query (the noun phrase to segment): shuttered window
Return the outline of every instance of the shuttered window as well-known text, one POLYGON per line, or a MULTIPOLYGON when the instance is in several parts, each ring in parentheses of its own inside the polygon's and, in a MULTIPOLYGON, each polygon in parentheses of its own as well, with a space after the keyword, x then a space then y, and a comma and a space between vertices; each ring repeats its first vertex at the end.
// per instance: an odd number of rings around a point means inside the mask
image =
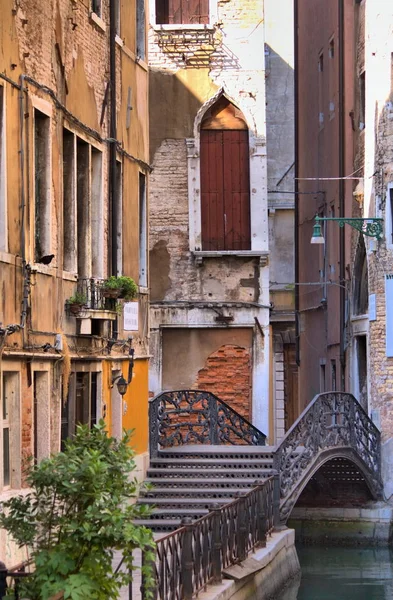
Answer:
POLYGON ((156 0, 156 24, 209 24, 209 0, 156 0))
POLYGON ((225 250, 251 250, 250 215, 249 157, 248 130, 227 130, 201 129, 201 203, 202 225, 202 250, 212 251, 225 250))

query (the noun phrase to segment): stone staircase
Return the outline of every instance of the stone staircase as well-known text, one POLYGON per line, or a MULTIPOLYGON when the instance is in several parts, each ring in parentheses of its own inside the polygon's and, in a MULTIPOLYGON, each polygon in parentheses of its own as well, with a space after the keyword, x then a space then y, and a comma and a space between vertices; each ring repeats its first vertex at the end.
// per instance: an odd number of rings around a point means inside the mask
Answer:
POLYGON ((142 492, 138 502, 152 506, 152 512, 149 518, 137 522, 152 529, 156 532, 171 531, 180 527, 182 518, 187 517, 195 520, 207 514, 212 508, 221 506, 255 487, 257 483, 273 474, 273 448, 266 446, 237 446, 188 445, 158 451, 157 457, 152 458, 145 483, 151 488, 142 492))
POLYGON ((266 446, 266 436, 227 404, 209 392, 197 390, 177 390, 163 392, 151 400, 149 406, 150 436, 150 466, 147 476, 148 489, 142 491, 138 502, 152 506, 150 517, 138 522, 158 532, 170 531, 178 528, 185 517, 196 520, 215 508, 230 502, 239 495, 244 495, 264 479, 276 473, 279 477, 280 520, 285 523, 306 484, 312 480, 322 494, 327 494, 340 481, 353 487, 354 482, 364 482, 374 500, 382 498, 380 432, 353 396, 344 392, 330 392, 316 395, 277 447, 266 446))

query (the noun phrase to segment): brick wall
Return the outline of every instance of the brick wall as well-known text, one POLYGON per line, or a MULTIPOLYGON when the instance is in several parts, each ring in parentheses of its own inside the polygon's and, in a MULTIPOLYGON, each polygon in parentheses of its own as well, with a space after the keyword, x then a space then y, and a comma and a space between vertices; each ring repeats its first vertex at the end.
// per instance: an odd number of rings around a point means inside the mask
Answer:
POLYGON ((235 410, 247 419, 251 421, 251 361, 250 352, 245 348, 238 346, 228 345, 224 345, 208 357, 205 367, 199 371, 195 388, 212 392, 228 404, 235 410))

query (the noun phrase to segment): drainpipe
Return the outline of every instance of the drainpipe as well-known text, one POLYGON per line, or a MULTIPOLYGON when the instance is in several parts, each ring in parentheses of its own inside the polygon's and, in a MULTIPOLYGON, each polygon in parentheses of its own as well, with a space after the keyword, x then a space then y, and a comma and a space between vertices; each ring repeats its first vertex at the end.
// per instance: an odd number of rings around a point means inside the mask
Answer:
POLYGON ((296 363, 300 367, 300 346, 299 307, 299 277, 299 209, 298 211, 299 188, 298 177, 299 177, 298 144, 298 0, 294 0, 294 62, 295 66, 294 77, 294 97, 295 125, 294 138, 295 160, 295 202, 294 225, 295 230, 294 235, 295 269, 295 315, 296 363))
MULTIPOLYGON (((343 0, 338 0, 339 34, 339 179, 339 217, 345 217, 345 183, 343 178, 345 175, 345 115, 344 104, 345 100, 344 81, 344 4, 343 0)), ((339 269, 340 283, 340 315, 340 352, 341 374, 341 382, 340 389, 345 391, 345 371, 346 367, 345 346, 345 305, 346 301, 345 278, 345 227, 339 228, 339 257, 340 265, 339 269)))
MULTIPOLYGON (((119 209, 117 202, 118 195, 117 190, 116 165, 116 142, 117 138, 116 117, 116 14, 115 0, 110 0, 110 35, 109 39, 110 49, 110 135, 109 178, 109 217, 111 241, 111 271, 113 275, 118 275, 118 257, 117 232, 119 209)), ((118 336, 117 318, 113 323, 113 336, 116 340, 118 336)))

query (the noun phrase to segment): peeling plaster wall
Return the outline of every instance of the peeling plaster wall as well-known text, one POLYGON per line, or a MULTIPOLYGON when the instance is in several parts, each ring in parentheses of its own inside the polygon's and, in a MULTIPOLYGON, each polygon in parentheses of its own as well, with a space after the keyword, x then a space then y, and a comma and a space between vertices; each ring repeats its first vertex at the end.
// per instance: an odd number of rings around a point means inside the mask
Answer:
MULTIPOLYGON (((151 315, 151 349, 150 389, 153 394, 163 388, 176 387, 178 379, 172 370, 167 371, 167 348, 163 342, 171 328, 181 327, 193 339, 192 327, 201 328, 209 339, 223 335, 215 313, 206 305, 219 303, 218 312, 233 318, 225 332, 236 346, 242 347, 240 327, 252 332, 251 364, 252 384, 252 412, 255 424, 269 434, 269 413, 273 404, 269 387, 270 357, 269 271, 271 263, 283 281, 293 281, 293 262, 292 223, 293 197, 283 197, 276 213, 274 240, 269 233, 267 185, 270 177, 274 180, 280 178, 293 158, 293 149, 287 139, 294 140, 289 124, 293 116, 293 73, 293 59, 287 55, 291 37, 286 40, 285 56, 281 58, 278 47, 271 91, 271 129, 265 108, 267 97, 265 82, 265 36, 279 40, 283 20, 272 2, 263 3, 256 0, 232 0, 217 3, 217 27, 211 28, 214 50, 198 57, 199 65, 193 64, 198 46, 191 28, 183 30, 195 40, 189 42, 186 54, 176 53, 171 45, 165 42, 165 28, 151 26, 149 34, 150 90, 150 118, 151 160, 154 168, 150 181, 150 249, 152 310, 151 315), (271 255, 261 261, 259 256, 227 256, 196 260, 193 250, 200 247, 198 228, 199 168, 199 125, 204 111, 220 89, 244 114, 250 133, 250 193, 252 204, 252 237, 251 248, 271 255), (272 161, 266 160, 266 144, 270 134, 272 161), (280 104, 273 115, 272 108, 279 100, 280 104), (273 172, 266 174, 267 165, 273 172), (275 257, 272 252, 279 247, 275 257)), ((195 365, 205 364, 207 358, 198 345, 182 370, 191 374, 184 379, 189 383, 195 382, 195 365)), ((290 291, 285 297, 283 309, 287 314, 294 309, 290 291)), ((287 177, 280 189, 293 189, 293 170, 287 177)), ((285 20, 287 34, 292 28, 292 12, 285 20)), ((218 339, 213 351, 218 351, 221 345, 218 339)))
MULTIPOLYGON (((386 355, 386 336, 392 333, 387 331, 386 313, 385 276, 393 274, 393 248, 389 234, 392 230, 393 215, 389 207, 389 196, 388 187, 393 185, 393 64, 391 38, 393 19, 391 7, 381 0, 362 2, 360 17, 359 30, 365 37, 359 36, 357 59, 357 75, 365 69, 366 86, 366 100, 365 129, 360 132, 359 137, 358 155, 362 157, 364 151, 364 198, 360 196, 360 209, 364 217, 382 217, 384 221, 384 235, 380 243, 364 236, 368 266, 368 292, 376 295, 376 319, 368 322, 367 315, 365 324, 368 343, 368 388, 369 410, 382 432, 382 473, 386 498, 393 496, 393 358, 386 355)), ((357 111, 354 119, 358 118, 357 111)))
MULTIPOLYGON (((109 98, 107 88, 109 77, 109 0, 102 0, 102 19, 90 13, 90 3, 71 0, 4 0, 1 4, 0 33, 0 84, 4 91, 5 115, 0 154, 4 160, 5 174, 0 173, 0 227, 7 232, 0 245, 0 328, 20 323, 23 294, 22 255, 32 267, 25 330, 7 336, 0 358, 0 371, 15 370, 20 379, 21 416, 12 425, 11 435, 21 432, 19 451, 24 458, 34 451, 35 433, 39 434, 38 452, 42 455, 58 451, 60 447, 62 377, 67 356, 79 370, 100 373, 97 414, 105 416, 110 430, 112 371, 115 367, 127 377, 127 346, 119 344, 108 354, 107 341, 113 336, 106 317, 98 336, 80 332, 91 318, 76 319, 65 311, 65 301, 77 290, 78 273, 63 271, 63 231, 73 226, 73 216, 62 209, 66 199, 63 193, 63 126, 102 153, 102 205, 98 219, 101 270, 103 277, 110 274, 110 231, 108 167, 109 157, 109 98), (35 263, 35 229, 34 127, 35 109, 50 117, 46 167, 49 171, 49 218, 45 232, 53 259, 49 265, 35 263), (34 373, 38 372, 36 390, 41 402, 38 429, 34 431, 34 373), (69 356, 65 343, 55 351, 56 334, 63 334, 68 344, 69 356), (22 122, 20 118, 20 94, 24 99, 22 122), (17 86, 23 83, 22 95, 17 86), (25 202, 24 216, 20 208, 25 202), (24 171, 22 179, 21 157, 24 171)), ((148 127, 148 66, 135 55, 135 0, 121 4, 121 36, 116 45, 117 83, 117 137, 123 152, 117 156, 122 165, 123 202, 122 221, 123 273, 139 281, 139 175, 142 171, 148 177, 149 148, 148 127), (131 107, 128 107, 129 88, 131 92, 131 107)), ((148 294, 145 288, 137 299, 139 306, 139 329, 133 333, 136 353, 135 376, 125 396, 127 402, 136 394, 139 400, 137 413, 132 408, 125 417, 127 428, 137 428, 133 442, 140 456, 147 452, 148 349, 148 294)), ((10 566, 20 560, 4 535, 0 531, 0 554, 10 566)), ((123 330, 123 316, 118 315, 118 338, 124 342, 131 333, 123 330)), ((19 474, 10 487, 19 489, 23 483, 19 474)), ((17 454, 13 452, 15 472, 19 470, 17 454)), ((0 480, 0 501, 3 493, 0 480)))

